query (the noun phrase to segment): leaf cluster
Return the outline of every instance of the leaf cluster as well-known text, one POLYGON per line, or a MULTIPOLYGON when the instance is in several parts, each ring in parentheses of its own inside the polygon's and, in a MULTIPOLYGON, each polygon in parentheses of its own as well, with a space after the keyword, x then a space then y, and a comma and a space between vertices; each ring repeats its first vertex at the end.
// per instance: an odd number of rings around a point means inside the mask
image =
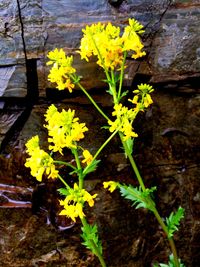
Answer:
POLYGON ((97 253, 97 249, 96 251, 95 247, 99 249, 98 250, 102 255, 102 245, 100 239, 99 241, 97 225, 96 224, 92 225, 85 223, 83 227, 81 228, 82 230, 81 238, 82 237, 84 241, 82 244, 88 249, 92 251, 92 253, 98 256, 97 253))
POLYGON ((168 238, 174 237, 173 236, 174 232, 178 230, 178 227, 180 223, 180 221, 184 216, 184 209, 181 207, 179 207, 177 211, 175 213, 173 212, 172 211, 170 215, 167 219, 166 217, 166 222, 168 230, 168 238))
MULTIPOLYGON (((176 267, 174 260, 173 254, 172 253, 169 257, 169 260, 167 264, 160 263, 158 264, 154 264, 153 267, 176 267)), ((180 267, 184 267, 186 266, 182 263, 181 262, 180 258, 179 260, 179 265, 180 267)))
POLYGON ((128 199, 132 201, 133 202, 132 206, 135 206, 136 209, 141 208, 149 209, 150 211, 154 211, 155 207, 155 204, 151 197, 152 192, 156 190, 156 187, 153 187, 149 189, 145 189, 145 191, 142 190, 141 187, 137 188, 137 187, 134 188, 133 186, 129 185, 128 186, 124 185, 119 185, 121 195, 126 199, 128 199))

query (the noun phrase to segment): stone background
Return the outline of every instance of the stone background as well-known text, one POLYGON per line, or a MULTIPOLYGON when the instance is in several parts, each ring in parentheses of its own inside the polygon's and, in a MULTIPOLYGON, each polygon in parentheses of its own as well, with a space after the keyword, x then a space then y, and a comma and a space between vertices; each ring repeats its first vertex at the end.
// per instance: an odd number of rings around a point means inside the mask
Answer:
POLYGON ((84 78, 83 83, 88 88, 92 88, 102 86, 98 81, 99 75, 99 70, 92 63, 87 66, 80 61, 79 57, 75 52, 79 46, 80 39, 82 35, 81 29, 87 24, 99 21, 105 22, 109 21, 121 26, 126 25, 128 17, 133 17, 139 20, 145 27, 146 32, 143 38, 147 55, 145 60, 130 62, 127 79, 129 86, 136 73, 149 75, 151 82, 179 81, 190 77, 199 76, 200 66, 200 29, 199 25, 200 15, 200 5, 199 0, 137 0, 115 1, 100 0, 96 1, 90 0, 83 1, 59 0, 1 0, 0 8, 0 96, 5 97, 22 97, 26 96, 26 67, 25 60, 35 59, 37 63, 37 70, 39 81, 39 96, 45 96, 45 89, 51 85, 47 83, 47 75, 48 71, 45 65, 46 59, 46 54, 55 47, 62 48, 67 52, 75 55, 75 60, 78 71, 84 78))

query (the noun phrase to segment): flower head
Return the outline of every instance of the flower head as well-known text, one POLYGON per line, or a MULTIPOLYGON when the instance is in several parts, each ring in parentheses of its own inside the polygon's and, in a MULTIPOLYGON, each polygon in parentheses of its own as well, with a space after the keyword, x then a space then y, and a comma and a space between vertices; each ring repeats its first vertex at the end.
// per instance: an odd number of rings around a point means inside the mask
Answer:
POLYGON ((76 221, 77 216, 78 217, 82 219, 85 215, 83 211, 83 207, 85 202, 87 202, 88 203, 90 207, 94 206, 94 198, 96 198, 97 194, 92 195, 84 189, 80 189, 76 183, 75 183, 73 188, 68 189, 68 194, 65 199, 60 201, 60 205, 63 206, 64 206, 64 208, 60 213, 60 215, 64 215, 70 218, 74 221, 76 221))
POLYGON ((110 23, 106 24, 102 23, 93 24, 83 29, 83 36, 81 40, 80 51, 81 58, 89 62, 89 59, 92 55, 97 57, 97 64, 105 69, 109 70, 120 69, 123 63, 124 53, 130 51, 133 53, 132 56, 135 59, 141 57, 147 53, 142 50, 144 46, 141 41, 139 36, 143 31, 143 26, 133 19, 129 19, 129 25, 125 27, 122 37, 120 33, 120 28, 115 26, 110 23))
POLYGON ((39 147, 39 137, 37 136, 33 136, 26 144, 27 149, 26 151, 29 155, 30 157, 26 159, 26 161, 25 166, 30 168, 31 170, 31 175, 35 177, 37 180, 41 182, 43 174, 49 175, 48 176, 48 178, 57 178, 59 172, 55 169, 55 165, 53 163, 53 158, 46 152, 39 147))
MULTIPOLYGON (((143 107, 143 109, 146 108, 153 103, 153 101, 150 94, 151 93, 154 91, 153 87, 147 84, 140 84, 139 86, 138 84, 138 89, 137 89, 132 92, 136 94, 134 98, 135 98, 135 101, 137 97, 137 100, 140 99, 141 104, 143 107)), ((134 102, 132 101, 131 101, 132 103, 134 102)))
POLYGON ((132 124, 137 114, 137 112, 133 109, 129 109, 121 104, 115 104, 114 109, 114 110, 112 113, 112 115, 117 117, 115 121, 110 121, 109 119, 108 123, 110 126, 109 130, 111 131, 109 132, 113 132, 118 128, 120 129, 118 130, 124 134, 124 141, 128 140, 128 139, 133 137, 133 138, 138 136, 133 130, 132 124))
POLYGON ((68 89, 70 93, 72 90, 75 86, 72 81, 71 76, 77 71, 72 67, 73 61, 73 57, 71 56, 67 56, 67 58, 63 49, 58 50, 57 47, 54 51, 50 51, 47 56, 47 57, 51 60, 47 62, 47 65, 52 65, 52 67, 48 76, 48 80, 53 83, 57 83, 57 89, 61 90, 68 89))
POLYGON ((79 119, 75 117, 75 111, 70 109, 67 110, 67 111, 63 109, 60 113, 53 103, 48 109, 45 116, 47 124, 45 126, 48 130, 49 137, 48 140, 49 144, 50 142, 49 149, 55 152, 59 151, 62 155, 62 151, 64 147, 70 148, 76 148, 76 142, 84 138, 84 132, 88 130, 88 129, 85 125, 85 123, 79 123, 79 119))

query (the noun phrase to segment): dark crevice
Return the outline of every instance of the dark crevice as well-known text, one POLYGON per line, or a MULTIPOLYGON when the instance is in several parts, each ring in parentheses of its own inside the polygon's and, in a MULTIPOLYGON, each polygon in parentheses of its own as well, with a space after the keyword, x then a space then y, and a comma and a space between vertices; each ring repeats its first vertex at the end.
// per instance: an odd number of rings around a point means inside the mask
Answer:
MULTIPOLYGON (((24 126, 31 112, 33 105, 38 102, 39 93, 38 86, 37 63, 37 59, 28 59, 25 39, 25 35, 23 21, 22 17, 20 4, 19 0, 17 0, 18 14, 21 27, 21 36, 23 48, 25 64, 26 71, 27 87, 27 94, 25 98, 21 98, 11 97, 7 98, 2 96, 1 99, 5 102, 4 107, 2 111, 2 115, 12 113, 19 113, 20 115, 6 133, 0 145, 0 153, 6 150, 7 145, 12 144, 16 141, 19 134, 21 130, 24 126)), ((21 64, 10 64, 10 67, 17 65, 21 64)), ((8 67, 8 65, 5 66, 8 67)))
POLYGON ((21 9, 20 5, 19 0, 17 0, 18 11, 20 24, 21 26, 21 34, 23 46, 24 53, 25 59, 25 64, 27 63, 27 59, 26 46, 24 35, 24 27, 22 18, 21 9))
POLYGON ((31 107, 38 99, 39 94, 38 87, 37 65, 37 59, 28 59, 27 56, 27 52, 25 39, 25 35, 23 22, 19 0, 17 0, 18 11, 20 24, 21 26, 21 35, 23 47, 24 54, 25 60, 26 73, 27 81, 27 99, 26 97, 28 107, 31 107))

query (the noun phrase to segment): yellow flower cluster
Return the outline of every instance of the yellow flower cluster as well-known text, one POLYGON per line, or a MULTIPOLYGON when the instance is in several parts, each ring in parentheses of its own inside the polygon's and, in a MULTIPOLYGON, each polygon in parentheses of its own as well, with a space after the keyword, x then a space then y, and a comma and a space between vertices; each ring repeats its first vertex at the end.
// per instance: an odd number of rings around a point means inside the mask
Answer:
POLYGON ((143 110, 153 103, 153 101, 150 94, 151 93, 154 91, 153 87, 147 84, 140 84, 139 86, 138 84, 138 89, 137 89, 132 92, 136 94, 132 100, 130 99, 128 100, 134 104, 136 104, 136 108, 135 109, 143 110))
POLYGON ((124 141, 128 140, 129 138, 133 138, 139 136, 133 130, 132 124, 135 117, 137 113, 136 112, 134 109, 129 109, 121 104, 115 104, 114 109, 114 110, 112 113, 112 115, 117 117, 115 121, 114 122, 109 120, 108 123, 111 127, 109 128, 110 132, 114 132, 118 127, 120 132, 121 131, 124 135, 124 141))
POLYGON ((84 132, 89 130, 88 129, 85 125, 85 123, 78 123, 79 119, 74 117, 75 115, 75 111, 70 109, 67 111, 63 109, 60 113, 53 103, 48 109, 45 115, 46 119, 45 120, 48 124, 44 126, 48 129, 48 133, 50 137, 48 138, 48 142, 52 144, 48 148, 54 152, 60 151, 59 152, 63 155, 62 150, 66 147, 72 149, 77 147, 76 142, 83 138, 84 138, 84 132))
POLYGON ((133 19, 129 19, 129 25, 125 27, 123 34, 120 37, 120 28, 112 25, 111 23, 105 24, 100 23, 89 26, 82 30, 84 34, 81 40, 80 51, 81 58, 86 60, 93 55, 98 57, 97 64, 104 68, 113 70, 121 67, 123 60, 123 56, 124 52, 131 52, 134 59, 141 57, 147 53, 142 50, 144 46, 141 42, 140 38, 138 34, 143 32, 143 26, 133 19))
POLYGON ((113 181, 108 181, 110 182, 103 182, 103 184, 104 188, 108 188, 108 189, 111 193, 118 187, 118 183, 113 181))
POLYGON ((131 103, 135 105, 135 107, 130 109, 129 109, 121 104, 115 104, 114 106, 114 110, 112 113, 112 115, 117 117, 115 121, 108 120, 108 124, 110 125, 109 131, 110 129, 110 132, 114 132, 117 128, 124 134, 124 141, 128 140, 130 138, 138 137, 137 133, 134 132, 133 129, 132 125, 135 118, 138 113, 138 112, 142 111, 146 108, 153 103, 150 93, 154 91, 153 87, 147 84, 140 84, 142 85, 138 85, 138 89, 137 89, 132 92, 136 95, 132 99, 128 99, 131 103))
POLYGON ((26 148, 27 148, 26 152, 29 154, 30 158, 27 158, 26 161, 25 166, 31 168, 31 175, 35 177, 37 180, 41 182, 43 174, 47 174, 49 179, 50 178, 57 178, 59 172, 55 169, 55 165, 53 164, 53 160, 51 156, 39 147, 39 138, 37 134, 36 136, 32 137, 26 144, 26 148))
POLYGON ((50 51, 47 56, 47 57, 51 60, 47 62, 47 65, 53 65, 48 76, 48 80, 53 83, 57 83, 57 88, 60 90, 68 89, 70 93, 71 92, 75 86, 72 81, 70 77, 70 75, 75 73, 76 71, 72 66, 73 61, 73 57, 71 56, 66 57, 65 53, 62 49, 58 50, 57 47, 54 51, 50 51))
POLYGON ((68 189, 68 193, 67 197, 63 200, 60 201, 60 205, 63 206, 64 206, 64 208, 60 213, 60 215, 64 215, 70 218, 75 222, 77 217, 79 217, 82 219, 85 215, 83 211, 83 207, 85 202, 87 202, 88 203, 90 207, 94 206, 94 198, 96 198, 97 194, 92 195, 84 189, 80 189, 76 183, 75 182, 73 190, 72 188, 68 189))

